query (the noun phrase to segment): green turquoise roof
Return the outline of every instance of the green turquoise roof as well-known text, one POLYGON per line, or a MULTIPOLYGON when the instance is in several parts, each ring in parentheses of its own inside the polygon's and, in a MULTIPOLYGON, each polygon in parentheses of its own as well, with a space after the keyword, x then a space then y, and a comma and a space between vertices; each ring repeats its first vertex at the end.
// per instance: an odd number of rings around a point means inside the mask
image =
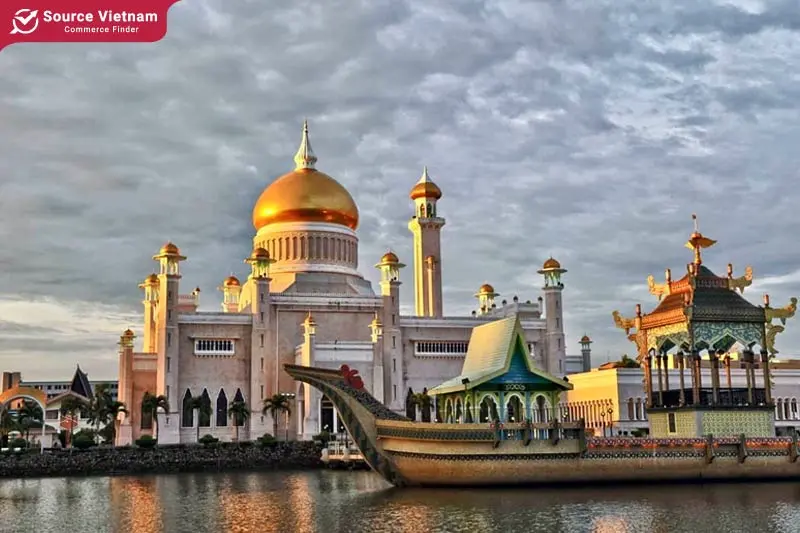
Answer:
POLYGON ((571 384, 534 367, 524 337, 518 315, 506 318, 475 327, 472 332, 468 349, 460 375, 439 385, 428 391, 429 395, 447 394, 472 389, 492 380, 503 381, 502 377, 513 372, 515 382, 525 382, 540 385, 545 388, 557 388, 561 390, 572 390, 571 384), (516 351, 521 357, 514 358, 516 351), (519 364, 521 358, 524 362, 524 366, 519 364), (512 360, 517 362, 512 369, 512 360), (464 384, 466 378, 468 383, 464 384))

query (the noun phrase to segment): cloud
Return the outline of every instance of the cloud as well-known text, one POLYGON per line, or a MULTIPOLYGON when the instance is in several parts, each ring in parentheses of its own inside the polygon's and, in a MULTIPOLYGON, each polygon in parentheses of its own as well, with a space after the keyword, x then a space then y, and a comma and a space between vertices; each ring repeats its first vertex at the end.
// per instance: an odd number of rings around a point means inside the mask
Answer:
MULTIPOLYGON (((444 192, 439 211, 447 220, 443 235, 446 312, 465 315, 476 305, 471 296, 482 282, 491 282, 503 296, 535 300, 540 292, 539 264, 552 253, 565 265, 566 328, 572 352, 583 332, 593 337, 598 362, 634 349, 610 320, 611 309, 630 314, 638 301, 648 310, 657 303, 646 291, 646 275, 682 271, 690 256, 682 246, 691 228, 690 213, 698 212, 702 231, 720 242, 706 253, 707 264, 721 275, 730 261, 739 272, 752 263, 757 280, 745 295, 756 303, 767 289, 776 303, 800 292, 799 250, 788 244, 800 230, 795 182, 800 155, 795 146, 800 130, 794 111, 800 98, 799 14, 793 2, 660 1, 532 2, 493 0, 428 4, 393 0, 311 2, 195 0, 172 7, 167 38, 156 44, 20 44, 0 52, 0 71, 15 73, 0 80, 0 213, 0 317, 3 334, 0 349, 6 367, 23 368, 28 375, 69 378, 76 360, 91 359, 94 374, 114 375, 118 331, 141 321, 138 282, 154 268, 150 256, 169 238, 190 258, 184 269, 184 286, 201 286, 206 309, 216 308, 212 291, 231 270, 242 275, 253 232, 249 212, 263 187, 290 168, 303 118, 308 118, 320 168, 338 179, 353 193, 363 215, 359 231, 362 272, 377 281, 371 265, 390 246, 408 263, 411 257, 408 192, 425 164, 444 192)), ((783 354, 798 352, 800 331, 790 327, 777 341, 783 354)), ((410 310, 412 279, 406 269, 402 296, 410 310)))

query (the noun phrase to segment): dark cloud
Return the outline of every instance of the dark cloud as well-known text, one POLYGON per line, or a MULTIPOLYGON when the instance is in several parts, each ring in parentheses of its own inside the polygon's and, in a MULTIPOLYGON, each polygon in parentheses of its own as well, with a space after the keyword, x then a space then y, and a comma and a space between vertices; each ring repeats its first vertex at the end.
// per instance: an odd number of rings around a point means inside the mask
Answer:
MULTIPOLYGON (((390 247, 409 263, 411 252, 408 191, 426 164, 445 193, 439 210, 448 220, 443 232, 446 308, 449 313, 469 313, 475 288, 490 281, 505 298, 537 299, 541 280, 536 269, 551 253, 566 265, 567 329, 571 340, 590 334, 599 360, 633 349, 609 319, 613 308, 629 314, 636 302, 654 306, 644 281, 649 273, 660 279, 666 266, 682 274, 690 255, 683 246, 696 211, 703 231, 720 240, 706 260, 721 275, 732 261, 739 272, 752 263, 758 280, 746 295, 758 302, 766 289, 778 302, 800 292, 800 250, 786 245, 798 232, 796 174, 799 167, 797 106, 800 90, 790 74, 800 68, 796 2, 633 1, 565 2, 506 0, 430 3, 390 0, 312 2, 306 1, 179 2, 171 9, 167 39, 155 44, 19 44, 0 52, 0 71, 16 73, 0 80, 0 214, 0 328, 3 365, 38 373, 70 377, 75 361, 89 360, 96 375, 114 375, 118 330, 141 321, 138 282, 154 268, 150 256, 169 238, 188 255, 183 284, 202 287, 205 309, 217 309, 215 286, 231 271, 242 274, 253 234, 249 211, 264 186, 291 167, 303 118, 309 118, 319 166, 345 184, 361 206, 361 270, 374 281, 374 260, 390 247)), ((797 352, 800 334, 790 327, 778 340, 784 354, 797 352)), ((411 311, 411 275, 405 270, 404 309, 411 311)))

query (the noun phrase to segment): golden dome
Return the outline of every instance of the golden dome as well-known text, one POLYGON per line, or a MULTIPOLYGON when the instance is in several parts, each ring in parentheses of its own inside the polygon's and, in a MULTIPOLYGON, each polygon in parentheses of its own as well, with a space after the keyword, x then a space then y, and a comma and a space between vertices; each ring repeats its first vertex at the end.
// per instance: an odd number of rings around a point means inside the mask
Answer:
POLYGON ((179 255, 180 253, 179 248, 171 242, 169 242, 162 246, 159 252, 160 255, 179 255))
POLYGON ((393 252, 389 251, 381 257, 380 263, 387 264, 394 264, 399 263, 399 259, 397 255, 393 252))
POLYGON ((584 335, 581 339, 580 342, 583 343, 588 343, 592 341, 588 335, 584 335))
POLYGON ((479 294, 494 294, 495 292, 494 287, 487 283, 482 285, 479 290, 479 294))
POLYGON ((264 190, 255 205, 253 212, 253 224, 256 230, 273 223, 288 222, 324 222, 342 225, 354 230, 357 228, 359 219, 358 209, 352 197, 346 189, 332 177, 315 169, 316 157, 313 153, 308 138, 308 127, 305 123, 301 144, 295 157, 296 166, 294 170, 278 178, 264 190))
POLYGON ((239 287, 240 285, 240 281, 235 276, 231 275, 231 276, 227 277, 224 282, 223 285, 226 287, 239 287))
POLYGON ((150 274, 150 275, 146 277, 144 281, 146 285, 147 284, 156 284, 159 282, 158 277, 156 274, 150 274))
POLYGON ((250 257, 251 259, 260 260, 269 259, 270 257, 268 252, 264 247, 259 247, 254 249, 250 257))
POLYGON ((429 178, 428 174, 427 167, 424 167, 422 175, 419 181, 415 184, 410 193, 410 197, 413 201, 418 198, 432 198, 437 200, 442 197, 441 189, 429 178))
POLYGON ((133 331, 130 329, 126 329, 123 333, 122 337, 133 337, 135 336, 133 331))
POLYGON ((557 260, 552 257, 551 257, 545 261, 543 265, 543 269, 545 270, 554 269, 561 269, 561 265, 557 260))

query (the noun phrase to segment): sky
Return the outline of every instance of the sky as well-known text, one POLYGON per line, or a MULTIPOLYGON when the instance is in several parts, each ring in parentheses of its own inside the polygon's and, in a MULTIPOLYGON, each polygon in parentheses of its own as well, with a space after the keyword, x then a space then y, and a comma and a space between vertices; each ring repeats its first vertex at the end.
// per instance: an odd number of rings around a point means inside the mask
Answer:
MULTIPOLYGON (((445 315, 466 315, 477 306, 473 295, 483 282, 492 283, 503 299, 537 300, 544 280, 535 272, 551 254, 564 265, 565 326, 570 353, 579 353, 579 337, 591 335, 595 365, 635 350, 611 319, 613 309, 630 317, 637 302, 648 312, 658 301, 647 291, 647 275, 662 281, 665 267, 682 276, 692 252, 683 247, 697 212, 701 232, 719 242, 704 254, 705 264, 722 276, 731 261, 738 276, 751 264, 756 278, 744 295, 757 304, 768 291, 775 307, 800 294, 800 260, 797 174, 800 167, 800 13, 794 0, 596 0, 485 0, 424 2, 397 0, 183 0, 170 9, 166 39, 152 44, 16 44, 0 52, 0 362, 1 370, 21 370, 26 379, 69 379, 77 362, 95 379, 116 378, 118 336, 127 326, 142 331, 141 280, 155 268, 151 256, 170 239, 190 258, 183 266, 183 293, 199 285, 203 310, 217 310, 222 295, 215 289, 231 271, 246 278, 245 258, 252 246, 251 209, 263 188, 290 169, 306 117, 319 168, 345 185, 360 206, 360 270, 375 283, 379 276, 372 266, 389 247, 410 264, 411 236, 406 225, 413 211, 407 194, 426 166, 443 193, 438 212, 448 221, 442 232, 445 315)), ((800 356, 800 326, 791 323, 776 341, 782 356, 800 356)), ((403 275, 403 308, 411 313, 413 280, 409 268, 403 275)))

